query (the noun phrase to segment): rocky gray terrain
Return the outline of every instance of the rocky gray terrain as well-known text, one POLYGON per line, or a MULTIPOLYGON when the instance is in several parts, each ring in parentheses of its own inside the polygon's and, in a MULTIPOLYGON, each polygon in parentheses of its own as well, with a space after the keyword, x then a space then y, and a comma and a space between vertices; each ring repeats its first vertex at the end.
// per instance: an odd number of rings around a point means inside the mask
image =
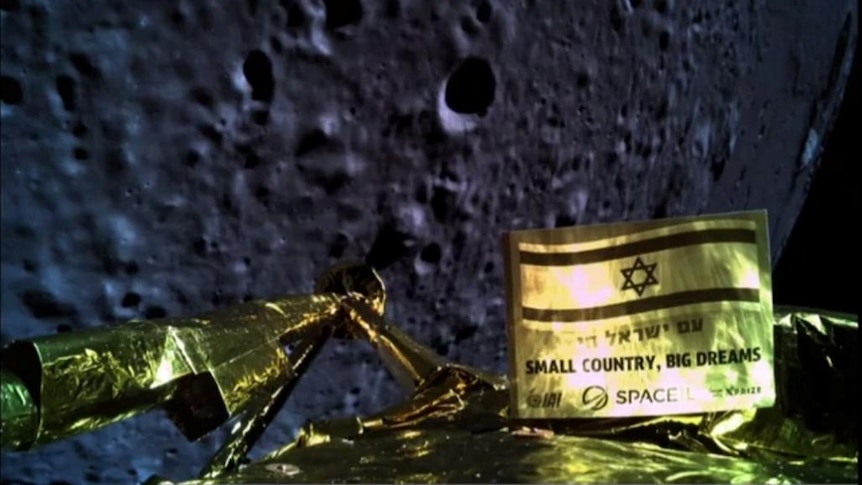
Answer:
MULTIPOLYGON (((769 210, 773 261, 777 259, 797 216, 843 90, 856 43, 857 3, 849 0, 611 0, 553 1, 281 0, 142 2, 3 0, 0 15, 2 94, 2 341, 123 322, 127 319, 187 315, 245 300, 311 291, 314 277, 339 260, 365 259, 379 268, 389 287, 388 316, 413 336, 453 360, 504 373, 506 349, 500 234, 507 230, 764 208, 769 210)), ((222 433, 188 444, 163 416, 156 412, 70 441, 3 456, 2 484, 135 483, 157 473, 179 480, 193 476, 218 445, 222 433)), ((356 342, 332 342, 307 375, 254 455, 288 442, 305 420, 369 413, 403 397, 369 346, 356 342)))

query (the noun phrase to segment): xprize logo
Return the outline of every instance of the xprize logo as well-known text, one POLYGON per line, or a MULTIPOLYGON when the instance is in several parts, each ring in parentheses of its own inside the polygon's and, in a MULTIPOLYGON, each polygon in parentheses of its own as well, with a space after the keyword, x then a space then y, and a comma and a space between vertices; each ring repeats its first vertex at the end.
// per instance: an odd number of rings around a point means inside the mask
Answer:
POLYGON ((585 407, 591 410, 596 411, 600 410, 606 407, 609 401, 608 391, 603 387, 594 385, 585 389, 582 395, 582 402, 585 407))

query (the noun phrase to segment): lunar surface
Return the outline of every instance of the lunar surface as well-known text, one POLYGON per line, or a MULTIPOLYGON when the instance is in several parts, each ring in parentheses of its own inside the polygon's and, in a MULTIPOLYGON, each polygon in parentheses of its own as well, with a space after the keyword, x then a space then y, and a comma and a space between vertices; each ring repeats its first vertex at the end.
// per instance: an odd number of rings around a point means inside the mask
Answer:
MULTIPOLYGON (((389 288, 388 317, 411 335, 452 360, 504 373, 506 350, 501 234, 506 230, 643 219, 759 208, 768 209, 773 262, 778 258, 799 211, 842 92, 856 43, 857 2, 848 0, 627 0, 557 1, 279 0, 142 2, 3 0, 0 4, 2 58, 2 341, 108 325, 132 319, 188 315, 242 301, 312 291, 313 279, 334 262, 364 259, 379 268, 389 288)), ((156 473, 177 480, 193 477, 225 436, 222 430, 191 444, 157 411, 69 441, 2 456, 2 484, 137 483, 156 473)), ((371 348, 360 342, 331 342, 312 367, 252 456, 289 442, 305 421, 373 412, 404 397, 371 348)))

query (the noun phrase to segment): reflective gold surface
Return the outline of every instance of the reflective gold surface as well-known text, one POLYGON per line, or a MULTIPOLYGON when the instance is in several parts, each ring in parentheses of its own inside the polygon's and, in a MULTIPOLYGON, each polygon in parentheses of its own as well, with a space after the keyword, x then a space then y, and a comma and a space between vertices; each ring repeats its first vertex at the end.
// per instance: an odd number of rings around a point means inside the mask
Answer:
POLYGON ((281 409, 292 392, 300 376, 305 372, 328 339, 332 332, 332 327, 325 327, 310 332, 294 349, 289 358, 289 366, 295 376, 251 408, 237 420, 225 442, 199 474, 203 477, 216 477, 236 470, 242 463, 251 449, 281 409))
POLYGON ((375 271, 362 265, 348 264, 330 269, 317 284, 323 293, 239 304, 194 317, 133 322, 15 342, 3 350, 3 448, 21 450, 96 429, 161 406, 190 441, 201 437, 232 417, 248 412, 254 415, 273 401, 281 389, 293 380, 294 372, 283 346, 325 325, 337 325, 336 316, 343 312, 342 300, 348 295, 369 305, 372 312, 381 311, 385 300, 383 285, 375 271))
MULTIPOLYGON (((349 482, 475 483, 479 482, 608 483, 700 482, 721 483, 857 483, 857 366, 858 323, 853 317, 806 310, 777 309, 772 324, 777 399, 774 407, 721 412, 645 417, 528 420, 509 417, 509 381, 501 376, 445 361, 382 317, 383 286, 373 269, 352 267, 349 278, 323 278, 317 289, 334 293, 248 304, 195 318, 136 323, 18 343, 4 353, 2 375, 3 445, 21 448, 91 429, 161 404, 180 425, 197 432, 224 416, 212 413, 213 407, 238 416, 228 440, 192 485, 223 483, 251 484, 349 482), (331 333, 339 330, 342 335, 371 341, 392 373, 403 375, 408 398, 373 415, 308 423, 295 441, 253 463, 243 464, 248 453, 331 333), (290 357, 279 347, 288 341, 297 345, 290 357)), ((173 483, 154 476, 147 485, 173 483)))
POLYGON ((52 336, 14 343, 3 352, 4 368, 22 377, 39 412, 39 427, 29 442, 23 441, 15 448, 20 449, 76 435, 163 406, 188 439, 196 439, 244 410, 247 405, 274 391, 279 383, 292 374, 280 340, 294 339, 304 331, 331 318, 340 310, 340 298, 333 295, 288 298, 266 302, 251 302, 195 317, 132 323, 52 336))
POLYGON ((796 462, 759 462, 719 455, 670 450, 646 443, 637 443, 562 435, 532 437, 505 431, 495 431, 478 434, 455 429, 436 428, 347 440, 332 440, 313 447, 299 448, 274 460, 254 464, 233 475, 215 480, 184 481, 184 485, 229 484, 350 483, 693 483, 781 484, 802 483, 855 483, 855 465, 796 462))
POLYGON ((513 232, 506 235, 508 318, 512 415, 522 418, 622 417, 679 414, 768 407, 774 403, 771 281, 765 212, 753 212, 642 222, 513 232))
POLYGON ((3 449, 16 449, 27 445, 35 434, 38 427, 38 410, 32 400, 30 394, 19 377, 2 368, 0 372, 0 411, 2 411, 2 420, 0 428, 0 437, 3 449))
POLYGON ((234 473, 214 480, 189 481, 186 485, 218 483, 252 484, 299 483, 831 483, 857 483, 856 399, 851 394, 855 380, 855 367, 847 367, 855 357, 855 348, 845 343, 858 338, 858 324, 847 316, 781 311, 774 325, 779 396, 775 408, 677 416, 526 421, 507 418, 508 394, 501 376, 489 382, 486 374, 449 363, 428 375, 404 402, 374 416, 307 424, 297 441, 234 473), (819 386, 823 394, 812 400, 812 386, 819 386))

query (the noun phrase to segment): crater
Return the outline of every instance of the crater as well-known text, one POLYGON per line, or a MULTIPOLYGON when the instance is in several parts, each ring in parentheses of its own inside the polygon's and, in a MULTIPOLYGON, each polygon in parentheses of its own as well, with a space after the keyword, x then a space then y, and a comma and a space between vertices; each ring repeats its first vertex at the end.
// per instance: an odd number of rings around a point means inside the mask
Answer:
POLYGON ((243 65, 243 73, 252 90, 252 99, 258 101, 268 103, 272 101, 274 94, 274 79, 271 61, 267 55, 261 50, 253 50, 247 56, 243 65))
POLYGON ((495 100, 497 81, 490 63, 483 59, 476 57, 469 57, 462 61, 460 65, 451 73, 441 89, 438 99, 438 118, 444 131, 450 134, 464 133, 473 130, 478 124, 479 120, 487 115, 489 109, 495 100))
POLYGON ((22 101, 23 97, 23 91, 20 82, 14 77, 4 75, 0 77, 0 100, 3 104, 16 105, 22 101))

